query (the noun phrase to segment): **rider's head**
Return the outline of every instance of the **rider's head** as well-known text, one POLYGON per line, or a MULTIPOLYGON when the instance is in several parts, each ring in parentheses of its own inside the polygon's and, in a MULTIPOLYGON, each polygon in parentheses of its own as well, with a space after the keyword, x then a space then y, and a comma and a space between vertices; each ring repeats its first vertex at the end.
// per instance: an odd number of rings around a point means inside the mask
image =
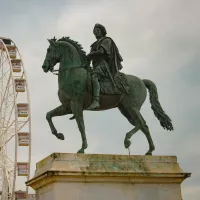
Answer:
POLYGON ((93 31, 93 32, 96 37, 97 38, 101 37, 105 37, 107 33, 106 29, 103 25, 99 24, 95 24, 93 31))

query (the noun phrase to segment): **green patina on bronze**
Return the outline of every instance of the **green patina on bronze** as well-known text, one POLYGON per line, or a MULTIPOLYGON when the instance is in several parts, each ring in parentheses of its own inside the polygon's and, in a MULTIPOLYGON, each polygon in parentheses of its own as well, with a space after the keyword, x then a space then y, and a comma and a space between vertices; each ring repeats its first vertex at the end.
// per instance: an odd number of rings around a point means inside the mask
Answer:
POLYGON ((131 144, 130 138, 139 130, 143 132, 147 138, 149 145, 149 149, 146 155, 152 155, 152 152, 155 148, 147 125, 143 117, 140 112, 141 107, 146 99, 147 93, 147 89, 149 90, 151 107, 163 128, 167 130, 173 130, 173 126, 170 118, 166 115, 161 106, 158 99, 158 95, 156 86, 151 80, 144 80, 132 75, 126 75, 120 72, 122 68, 122 58, 115 43, 111 38, 106 36, 107 33, 105 27, 99 24, 96 24, 93 31, 96 37, 97 41, 91 45, 91 52, 87 55, 87 57, 80 44, 79 44, 68 37, 64 37, 58 40, 54 38, 55 39, 48 40, 50 44, 42 67, 45 72, 51 71, 52 72, 58 71, 58 84, 59 86, 58 95, 61 105, 47 113, 46 117, 52 132, 58 139, 64 140, 64 136, 62 133, 58 133, 52 121, 53 117, 70 114, 74 114, 70 119, 76 119, 77 124, 82 137, 82 146, 78 153, 84 153, 84 151, 88 146, 85 131, 83 112, 84 110, 101 111, 111 109, 117 107, 134 127, 133 129, 126 134, 124 142, 125 147, 128 148, 131 144), (60 63, 59 70, 54 70, 54 66, 58 63, 60 63), (92 60, 92 67, 90 67, 90 63, 92 60))

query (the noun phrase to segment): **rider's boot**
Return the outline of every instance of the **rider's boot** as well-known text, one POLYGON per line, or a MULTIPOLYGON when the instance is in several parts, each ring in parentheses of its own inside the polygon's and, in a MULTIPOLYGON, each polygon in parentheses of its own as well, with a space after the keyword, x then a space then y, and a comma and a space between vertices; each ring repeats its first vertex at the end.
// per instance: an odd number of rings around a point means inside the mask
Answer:
POLYGON ((99 108, 100 106, 99 102, 100 100, 100 85, 98 80, 98 76, 97 75, 93 75, 92 78, 93 94, 93 101, 89 108, 88 109, 88 110, 92 110, 96 108, 99 108))

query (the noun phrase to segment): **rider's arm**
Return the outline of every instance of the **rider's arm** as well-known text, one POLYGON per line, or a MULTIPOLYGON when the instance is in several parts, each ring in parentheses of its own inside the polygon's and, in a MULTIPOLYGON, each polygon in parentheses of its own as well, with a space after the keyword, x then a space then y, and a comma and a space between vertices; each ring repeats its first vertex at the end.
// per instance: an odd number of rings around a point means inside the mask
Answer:
POLYGON ((94 51, 88 54, 87 56, 90 58, 92 58, 94 56, 104 54, 104 50, 101 46, 100 49, 96 51, 94 51))

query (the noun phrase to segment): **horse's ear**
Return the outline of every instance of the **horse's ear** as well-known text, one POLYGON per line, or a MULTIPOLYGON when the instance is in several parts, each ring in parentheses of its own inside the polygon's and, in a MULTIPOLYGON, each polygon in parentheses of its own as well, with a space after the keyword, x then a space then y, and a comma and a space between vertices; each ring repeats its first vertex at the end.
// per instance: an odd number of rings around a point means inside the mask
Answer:
POLYGON ((48 39, 47 39, 51 45, 57 47, 58 45, 55 41, 48 39))

